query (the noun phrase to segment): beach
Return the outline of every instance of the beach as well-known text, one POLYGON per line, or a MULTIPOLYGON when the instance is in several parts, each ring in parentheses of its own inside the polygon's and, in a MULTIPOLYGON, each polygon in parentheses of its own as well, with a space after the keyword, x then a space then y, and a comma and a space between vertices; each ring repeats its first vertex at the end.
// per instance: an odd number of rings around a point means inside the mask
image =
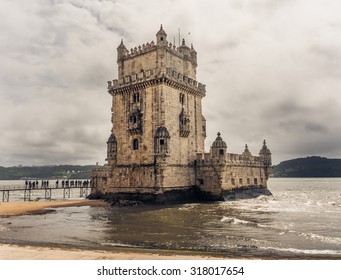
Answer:
POLYGON ((166 251, 157 252, 156 250, 138 250, 134 249, 124 250, 112 250, 108 251, 102 250, 95 250, 62 248, 27 246, 10 245, 6 244, 0 244, 0 260, 211 260, 226 259, 226 256, 212 256, 198 255, 187 253, 178 254, 166 251))
POLYGON ((70 207, 79 206, 94 206, 92 207, 101 206, 105 206, 108 204, 104 201, 100 200, 70 200, 66 201, 48 201, 26 202, 0 202, 0 216, 9 216, 29 214, 41 211, 48 208, 70 207))

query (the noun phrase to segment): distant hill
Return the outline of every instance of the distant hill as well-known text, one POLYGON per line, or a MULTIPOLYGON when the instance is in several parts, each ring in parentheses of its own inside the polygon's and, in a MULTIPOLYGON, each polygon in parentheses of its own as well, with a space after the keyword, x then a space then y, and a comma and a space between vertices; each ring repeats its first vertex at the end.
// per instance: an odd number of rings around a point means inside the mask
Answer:
POLYGON ((276 177, 341 177, 341 159, 329 159, 324 157, 314 156, 310 156, 312 157, 300 158, 284 161, 277 165, 273 169, 273 176, 276 177))
POLYGON ((29 178, 46 179, 59 178, 82 179, 89 179, 91 175, 91 170, 99 166, 93 165, 88 165, 84 166, 76 165, 60 165, 56 166, 35 166, 25 167, 27 166, 19 167, 0 167, 0 180, 16 180, 29 178))

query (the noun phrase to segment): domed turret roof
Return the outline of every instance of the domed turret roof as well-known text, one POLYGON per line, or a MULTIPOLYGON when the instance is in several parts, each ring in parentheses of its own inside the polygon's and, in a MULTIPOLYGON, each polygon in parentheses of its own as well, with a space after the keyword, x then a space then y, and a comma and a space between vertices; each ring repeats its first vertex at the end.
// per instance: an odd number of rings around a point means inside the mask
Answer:
POLYGON ((116 48, 118 49, 122 49, 127 50, 127 49, 124 44, 123 41, 123 40, 122 38, 120 45, 116 48))
POLYGON ((161 23, 160 29, 157 33, 156 36, 161 36, 159 35, 167 36, 166 32, 163 30, 163 27, 161 23))
POLYGON ((212 147, 219 148, 227 148, 226 142, 222 140, 220 132, 217 133, 217 138, 215 140, 212 144, 212 147))
POLYGON ((170 135, 166 127, 162 126, 158 128, 155 135, 158 137, 163 138, 170 138, 170 135))
POLYGON ((261 155, 271 154, 270 150, 267 148, 266 142, 264 139, 262 148, 259 153, 261 155))
POLYGON ((116 143, 116 138, 113 133, 109 136, 107 143, 116 143))
POLYGON ((185 43, 185 39, 183 39, 182 42, 182 44, 179 48, 180 51, 190 51, 190 49, 185 43))
POLYGON ((252 155, 248 148, 248 146, 246 143, 245 148, 245 149, 243 153, 242 154, 243 157, 251 157, 252 155))
POLYGON ((193 46, 193 44, 191 44, 191 52, 193 53, 197 53, 193 46))

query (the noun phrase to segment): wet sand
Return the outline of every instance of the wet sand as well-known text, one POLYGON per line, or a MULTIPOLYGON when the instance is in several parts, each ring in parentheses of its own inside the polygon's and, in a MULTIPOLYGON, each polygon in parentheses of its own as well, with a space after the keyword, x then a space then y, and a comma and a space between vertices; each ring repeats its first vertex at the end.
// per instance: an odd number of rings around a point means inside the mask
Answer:
POLYGON ((27 246, 10 245, 6 244, 0 244, 0 260, 209 260, 226 259, 226 256, 217 256, 201 255, 186 253, 178 253, 163 251, 158 252, 154 250, 136 250, 130 249, 126 251, 121 250, 113 251, 89 250, 66 248, 68 249, 60 248, 27 246))
POLYGON ((0 216, 11 216, 18 215, 29 214, 42 211, 48 208, 68 207, 77 206, 106 206, 107 204, 106 202, 99 200, 70 200, 66 201, 55 201, 21 202, 0 202, 0 216))

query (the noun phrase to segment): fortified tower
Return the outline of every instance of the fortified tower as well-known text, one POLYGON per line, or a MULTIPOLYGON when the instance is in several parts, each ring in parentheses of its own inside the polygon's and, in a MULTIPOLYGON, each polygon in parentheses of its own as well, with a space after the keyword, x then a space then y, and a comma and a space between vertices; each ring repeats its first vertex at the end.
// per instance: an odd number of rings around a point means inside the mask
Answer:
POLYGON ((204 140, 206 136, 205 120, 202 114, 202 99, 205 95, 205 85, 196 81, 197 54, 193 46, 188 47, 183 39, 181 46, 177 47, 168 42, 166 33, 161 25, 160 29, 156 34, 156 43, 152 42, 128 50, 122 40, 117 49, 118 79, 108 82, 108 91, 112 98, 112 131, 107 143, 107 155, 108 167, 94 172, 93 177, 95 189, 100 193, 116 193, 120 192, 129 193, 160 193, 172 189, 187 188, 195 185, 195 177, 194 162, 196 158, 196 153, 204 153, 204 140))
POLYGON ((212 145, 210 153, 204 152, 204 141, 206 137, 206 121, 202 113, 202 99, 205 95, 205 85, 196 81, 197 54, 194 48, 186 45, 185 40, 177 47, 168 42, 166 33, 161 25, 160 29, 156 34, 156 43, 150 42, 128 50, 122 40, 117 49, 118 79, 108 82, 108 92, 112 98, 111 116, 112 128, 107 143, 107 166, 93 170, 92 179, 92 192, 90 197, 98 197, 116 200, 130 200, 167 201, 171 199, 188 198, 221 199, 225 192, 236 188, 253 187, 266 187, 266 181, 271 171, 271 154, 265 143, 258 157, 253 157, 247 147, 242 155, 227 153, 227 146, 219 133, 212 145))

